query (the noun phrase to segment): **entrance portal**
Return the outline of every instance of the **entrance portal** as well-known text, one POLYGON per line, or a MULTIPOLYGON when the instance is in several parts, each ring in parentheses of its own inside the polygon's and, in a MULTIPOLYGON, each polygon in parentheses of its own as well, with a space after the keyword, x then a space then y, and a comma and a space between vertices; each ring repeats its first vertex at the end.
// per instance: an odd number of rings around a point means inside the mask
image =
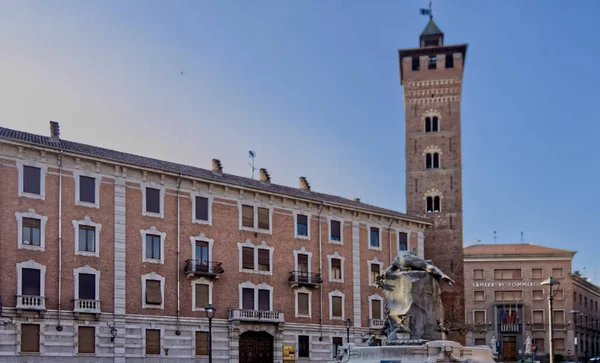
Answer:
POLYGON ((273 363, 273 337, 269 334, 265 332, 246 332, 240 335, 239 344, 239 363, 273 363))
POLYGON ((517 341, 516 343, 517 337, 515 336, 502 336, 502 350, 503 358, 505 362, 510 361, 517 361, 517 341))

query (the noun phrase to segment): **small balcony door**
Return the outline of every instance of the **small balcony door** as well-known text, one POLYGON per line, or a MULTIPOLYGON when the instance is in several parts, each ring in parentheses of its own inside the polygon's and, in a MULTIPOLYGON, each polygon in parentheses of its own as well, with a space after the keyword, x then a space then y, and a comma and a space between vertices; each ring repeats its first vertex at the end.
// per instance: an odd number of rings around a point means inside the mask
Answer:
POLYGON ((308 255, 304 254, 299 254, 297 255, 298 263, 298 281, 304 282, 308 282, 309 276, 308 259, 308 255))
POLYGON ((36 269, 24 268, 22 270, 22 288, 21 295, 28 296, 41 296, 41 281, 40 270, 36 269))
POLYGON ((209 246, 208 242, 200 241, 196 241, 195 250, 195 256, 196 262, 195 260, 196 271, 207 272, 209 271, 209 246))
POLYGON ((96 300, 96 275, 92 274, 84 273, 79 273, 79 294, 78 299, 83 300, 96 300))

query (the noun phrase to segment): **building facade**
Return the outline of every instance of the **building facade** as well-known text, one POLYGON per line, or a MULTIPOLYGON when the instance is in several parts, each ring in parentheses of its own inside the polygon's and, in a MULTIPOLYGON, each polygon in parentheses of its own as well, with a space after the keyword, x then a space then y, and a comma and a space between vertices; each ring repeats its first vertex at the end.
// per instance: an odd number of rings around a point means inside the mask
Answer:
POLYGON ((553 330, 555 355, 589 357, 600 354, 599 348, 600 316, 596 307, 600 299, 600 289, 580 276, 578 272, 572 273, 571 269, 574 252, 529 244, 500 244, 488 245, 478 244, 464 248, 465 264, 465 288, 466 314, 465 318, 468 328, 467 345, 489 345, 493 338, 497 341, 497 351, 505 361, 515 360, 525 353, 527 337, 529 336, 535 344, 537 355, 542 357, 548 354, 549 325, 548 288, 540 283, 551 277, 561 283, 555 290, 553 298, 553 330))
MULTIPOLYGON (((430 218, 433 223, 426 231, 425 257, 431 260, 457 282, 453 288, 444 287, 442 298, 446 312, 446 325, 456 328, 462 327, 464 323, 463 246, 461 134, 461 96, 463 75, 467 45, 444 45, 444 34, 431 19, 420 37, 420 44, 418 48, 399 50, 401 84, 404 88, 404 103, 406 115, 406 186, 407 210, 409 214, 430 218)), ((461 340, 461 336, 453 335, 453 339, 461 340)))
POLYGON ((60 139, 57 123, 51 122, 51 135, 47 137, 0 127, 0 262, 0 361, 5 362, 70 362, 85 357, 85 362, 137 362, 176 359, 180 362, 208 361, 208 341, 212 341, 212 357, 215 362, 247 362, 259 357, 262 362, 282 362, 284 346, 298 361, 329 361, 349 333, 351 341, 362 345, 369 333, 378 334, 383 325, 383 293, 374 286, 374 277, 402 249, 425 255, 424 232, 429 220, 314 191, 302 176, 299 189, 272 184, 269 173, 262 168, 259 181, 224 173, 220 161, 213 160, 212 171, 109 150, 60 139), (209 303, 216 308, 210 339, 205 308, 209 303), (352 321, 347 332, 346 320, 352 321))

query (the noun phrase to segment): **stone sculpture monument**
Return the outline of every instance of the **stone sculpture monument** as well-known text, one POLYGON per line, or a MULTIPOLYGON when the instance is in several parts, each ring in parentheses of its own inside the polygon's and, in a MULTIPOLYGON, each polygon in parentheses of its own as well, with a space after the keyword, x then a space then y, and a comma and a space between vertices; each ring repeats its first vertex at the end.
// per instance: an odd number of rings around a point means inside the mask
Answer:
POLYGON ((379 362, 428 363, 449 362, 472 363, 493 363, 492 350, 486 347, 463 347, 458 343, 445 340, 444 317, 444 311, 442 303, 440 282, 447 283, 452 286, 455 282, 430 262, 403 250, 394 260, 392 264, 376 277, 376 285, 383 290, 386 296, 385 319, 383 334, 387 336, 386 345, 382 347, 374 346, 374 335, 368 341, 369 347, 359 347, 349 344, 340 351, 336 361, 349 362, 379 362))

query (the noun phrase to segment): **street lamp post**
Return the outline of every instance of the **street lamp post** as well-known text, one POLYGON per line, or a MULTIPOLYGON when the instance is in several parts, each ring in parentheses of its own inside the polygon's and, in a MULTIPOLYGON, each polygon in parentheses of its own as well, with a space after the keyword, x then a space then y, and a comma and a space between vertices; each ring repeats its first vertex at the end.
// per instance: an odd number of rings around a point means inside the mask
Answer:
POLYGON ((344 321, 347 331, 347 339, 348 345, 350 342, 350 336, 349 334, 350 328, 352 325, 352 320, 348 318, 344 321))
POLYGON ((212 363, 212 319, 213 319, 216 308, 211 304, 210 304, 205 307, 206 318, 207 317, 209 321, 209 342, 208 340, 209 346, 208 348, 209 352, 209 363, 212 363))
POLYGON ((541 283, 542 286, 548 286, 549 290, 548 298, 549 314, 549 355, 550 353, 549 359, 549 363, 554 363, 554 356, 553 333, 553 299, 560 284, 558 280, 553 279, 550 277, 541 283), (553 286, 557 286, 555 291, 553 291, 553 286))
POLYGON ((573 352, 574 350, 575 361, 577 361, 578 353, 577 346, 578 342, 577 333, 577 316, 580 312, 577 310, 571 310, 570 313, 571 313, 573 317, 572 322, 573 320, 573 341, 574 347, 573 352))

